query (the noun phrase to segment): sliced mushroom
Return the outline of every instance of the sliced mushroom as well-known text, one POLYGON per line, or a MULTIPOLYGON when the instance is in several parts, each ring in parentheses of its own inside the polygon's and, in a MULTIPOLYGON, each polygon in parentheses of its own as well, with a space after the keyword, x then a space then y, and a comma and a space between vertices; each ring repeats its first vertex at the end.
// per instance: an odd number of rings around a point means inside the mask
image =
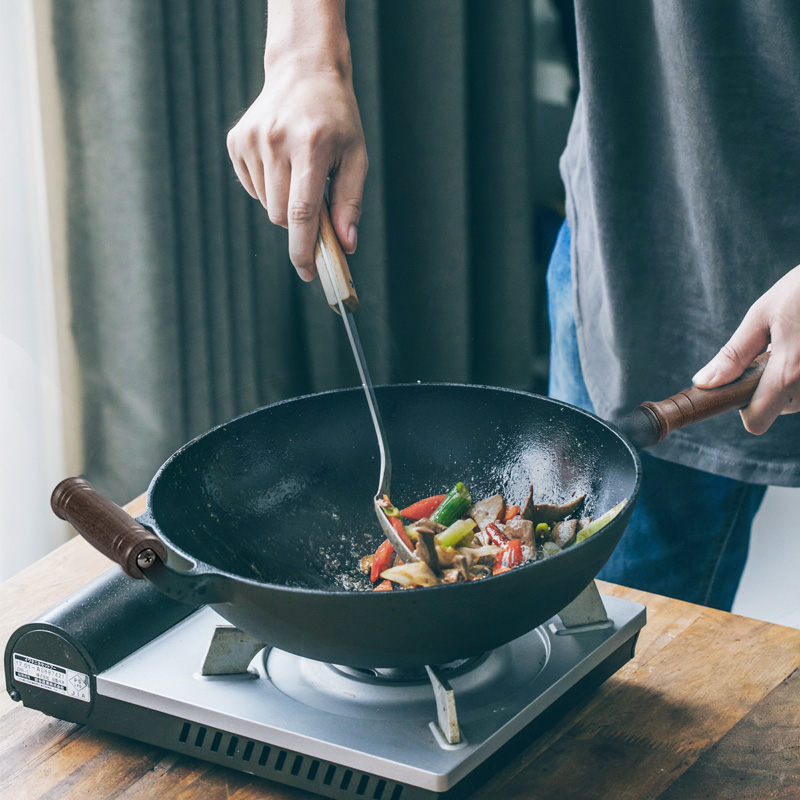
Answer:
POLYGON ((470 569, 470 580, 480 579, 481 578, 486 577, 492 574, 491 567, 481 564, 474 564, 470 569))
POLYGON ((561 505, 547 504, 534 504, 532 501, 532 495, 533 491, 531 486, 528 496, 520 513, 521 517, 530 521, 537 525, 543 522, 550 524, 562 520, 576 511, 584 501, 586 495, 582 494, 566 503, 561 505))
POLYGON ((436 534, 440 533, 446 530, 446 526, 426 518, 422 518, 413 525, 413 528, 418 531, 424 531, 436 534))
POLYGON ((505 524, 504 528, 504 532, 507 538, 511 539, 513 538, 520 539, 523 545, 534 546, 534 526, 531 521, 517 516, 505 524))
POLYGON ((551 534, 551 540, 562 548, 571 544, 575 539, 578 529, 578 520, 572 519, 558 522, 554 525, 551 534))
POLYGON ((361 558, 359 564, 361 572, 368 574, 370 573, 374 557, 374 553, 361 558))
POLYGON ((424 530, 418 529, 418 538, 415 550, 417 557, 428 565, 434 574, 440 574, 441 571, 438 559, 434 533, 428 530, 424 530))
POLYGON ((454 562, 455 569, 461 577, 461 580, 465 581, 469 580, 469 569, 472 561, 465 555, 459 555, 455 557, 454 562))
POLYGON ((471 560, 473 564, 488 565, 492 565, 495 557, 500 550, 499 546, 487 545, 477 548, 459 548, 459 554, 466 556, 471 560))
POLYGON ((531 484, 527 498, 521 508, 520 517, 527 520, 533 521, 533 510, 534 506, 533 501, 533 488, 531 484))
POLYGON ((488 525, 502 519, 505 511, 505 501, 501 494, 497 494, 482 500, 475 504, 467 511, 467 515, 474 519, 482 531, 488 525))
POLYGON ((443 571, 442 577, 442 583, 453 583, 462 582, 469 578, 464 578, 460 571, 454 568, 443 571))
POLYGON ((386 579, 406 587, 421 586, 434 586, 440 583, 439 579, 424 561, 415 561, 401 564, 388 569, 381 574, 381 578, 386 579))

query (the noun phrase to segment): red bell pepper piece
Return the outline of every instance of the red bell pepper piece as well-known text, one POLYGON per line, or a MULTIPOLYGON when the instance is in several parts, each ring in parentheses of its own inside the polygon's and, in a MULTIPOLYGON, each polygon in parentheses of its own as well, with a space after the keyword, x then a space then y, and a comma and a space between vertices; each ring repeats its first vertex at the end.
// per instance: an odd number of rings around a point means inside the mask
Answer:
POLYGON ((403 509, 400 512, 402 516, 408 519, 417 521, 421 519, 430 517, 436 510, 445 498, 447 494, 441 494, 422 499, 403 509))
POLYGON ((404 526, 401 519, 396 517, 387 517, 390 523, 401 539, 413 553, 415 547, 413 543, 405 530, 404 526))
POLYGON ((394 554, 394 550, 388 538, 379 547, 374 555, 370 575, 370 579, 373 583, 379 580, 381 573, 391 566, 394 554))
POLYGON ((514 518, 520 511, 520 505, 515 505, 506 508, 505 516, 504 517, 504 521, 507 522, 514 518))
POLYGON ((505 542, 500 552, 496 554, 493 566, 492 574, 494 575, 508 571, 513 567, 523 562, 524 558, 522 550, 522 542, 518 539, 512 539, 505 542))
POLYGON ((389 580, 385 580, 381 582, 381 583, 374 587, 373 591, 389 591, 393 590, 392 582, 389 580))
POLYGON ((491 523, 485 527, 484 531, 495 545, 503 548, 509 543, 507 537, 498 529, 494 523, 491 523))
POLYGON ((504 549, 502 561, 502 565, 511 568, 523 562, 524 560, 521 540, 517 539, 510 539, 508 544, 504 549))

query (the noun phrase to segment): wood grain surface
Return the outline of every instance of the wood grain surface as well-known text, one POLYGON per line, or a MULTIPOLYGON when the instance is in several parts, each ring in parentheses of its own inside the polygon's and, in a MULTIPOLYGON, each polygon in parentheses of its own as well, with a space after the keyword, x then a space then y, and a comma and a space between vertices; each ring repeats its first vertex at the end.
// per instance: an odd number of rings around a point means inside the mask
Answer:
MULTIPOLYGON (((494 798, 551 800, 689 800, 708 798, 747 800, 799 800, 800 791, 800 631, 602 583, 601 591, 646 604, 649 620, 640 637, 636 657, 593 694, 529 743, 508 763, 473 791, 475 800, 494 798)), ((53 719, 15 703, 3 692, 0 696, 0 797, 4 800, 174 800, 284 800, 316 797, 310 794, 124 738, 53 719)), ((13 631, 108 568, 109 561, 76 538, 0 586, 0 642, 3 647, 13 631)), ((142 497, 127 507, 132 514, 142 513, 142 497)))

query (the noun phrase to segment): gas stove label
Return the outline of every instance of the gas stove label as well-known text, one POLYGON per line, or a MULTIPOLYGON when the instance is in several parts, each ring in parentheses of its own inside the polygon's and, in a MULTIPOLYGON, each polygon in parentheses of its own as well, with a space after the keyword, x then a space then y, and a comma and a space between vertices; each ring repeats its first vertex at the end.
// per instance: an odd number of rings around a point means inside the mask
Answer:
POLYGON ((14 653, 14 662, 13 666, 15 679, 21 682, 87 702, 91 701, 89 676, 51 663, 14 653))

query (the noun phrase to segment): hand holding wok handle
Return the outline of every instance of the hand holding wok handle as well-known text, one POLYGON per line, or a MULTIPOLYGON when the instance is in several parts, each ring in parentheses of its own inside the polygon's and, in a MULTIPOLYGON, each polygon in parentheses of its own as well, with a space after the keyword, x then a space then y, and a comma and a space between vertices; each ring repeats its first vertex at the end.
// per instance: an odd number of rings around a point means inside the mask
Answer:
POLYGON ((748 404, 755 391, 770 355, 766 352, 755 359, 737 380, 714 389, 702 389, 694 386, 662 401, 643 403, 626 416, 616 422, 616 426, 639 448, 652 446, 661 441, 672 431, 735 409, 741 409, 748 404))
POLYGON ((121 508, 100 494, 84 479, 74 477, 63 480, 54 490, 51 497, 51 508, 58 517, 67 521, 94 547, 119 565, 128 576, 138 579, 144 578, 143 571, 153 564, 156 558, 166 562, 167 555, 165 546, 159 538, 142 526, 121 508))
POLYGON ((337 291, 345 306, 351 311, 355 311, 358 307, 359 302, 346 258, 332 225, 327 199, 324 199, 321 210, 319 231, 315 251, 315 262, 327 302, 339 314, 337 291))

